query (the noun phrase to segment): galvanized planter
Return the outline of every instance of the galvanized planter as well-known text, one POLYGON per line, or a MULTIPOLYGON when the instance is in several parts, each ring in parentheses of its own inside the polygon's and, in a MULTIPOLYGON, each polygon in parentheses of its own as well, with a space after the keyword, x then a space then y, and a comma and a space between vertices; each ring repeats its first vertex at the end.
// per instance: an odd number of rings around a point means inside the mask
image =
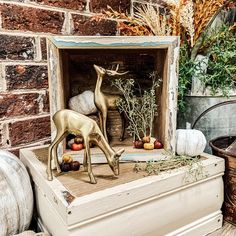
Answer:
MULTIPOLYGON (((227 135, 232 135, 236 133, 236 104, 225 104, 218 107, 217 106, 213 109, 201 117, 196 124, 194 128, 202 131, 206 137, 208 142, 213 139, 220 136, 227 135)), ((186 96, 186 110, 182 113, 179 112, 178 115, 177 127, 182 128, 191 127, 202 113, 211 107, 217 104, 227 101, 236 100, 236 96, 230 96, 230 98, 226 98, 221 96, 186 96)), ((204 152, 211 152, 210 146, 208 144, 204 152)))

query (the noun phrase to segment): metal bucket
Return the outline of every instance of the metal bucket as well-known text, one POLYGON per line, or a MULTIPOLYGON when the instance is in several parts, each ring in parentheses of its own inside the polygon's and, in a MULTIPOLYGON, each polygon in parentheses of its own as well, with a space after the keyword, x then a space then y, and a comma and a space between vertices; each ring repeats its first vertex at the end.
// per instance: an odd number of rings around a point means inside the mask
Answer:
POLYGON ((222 136, 224 137, 219 137, 210 141, 209 143, 212 149, 213 154, 217 156, 222 157, 225 159, 225 169, 224 182, 225 192, 224 190, 225 198, 223 208, 224 219, 229 222, 235 224, 236 224, 236 152, 235 155, 226 155, 228 154, 224 151, 229 145, 233 143, 236 138, 236 136, 222 136))
MULTIPOLYGON (((178 119, 177 128, 187 128, 187 123, 189 123, 189 127, 197 129, 203 132, 208 142, 214 138, 219 137, 223 135, 228 135, 228 136, 236 134, 236 106, 235 102, 236 100, 236 96, 232 96, 228 99, 224 97, 216 96, 186 96, 185 98, 186 104, 186 108, 184 112, 178 114, 178 119)), ((211 153, 211 149, 208 144, 204 152, 211 153)))

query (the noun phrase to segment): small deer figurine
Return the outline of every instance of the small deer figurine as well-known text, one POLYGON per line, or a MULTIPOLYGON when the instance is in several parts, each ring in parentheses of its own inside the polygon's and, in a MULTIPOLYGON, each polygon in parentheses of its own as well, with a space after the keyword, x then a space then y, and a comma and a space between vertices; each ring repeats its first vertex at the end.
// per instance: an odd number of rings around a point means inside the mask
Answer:
MULTIPOLYGON (((97 75, 97 80, 94 95, 94 101, 97 108, 99 112, 99 119, 100 127, 103 133, 106 140, 108 141, 106 125, 107 123, 107 119, 108 109, 112 110, 117 109, 117 100, 121 98, 123 96, 118 95, 106 94, 101 91, 102 82, 105 77, 105 75, 114 76, 123 75, 129 72, 119 73, 117 72, 119 67, 119 63, 116 68, 116 70, 108 70, 96 65, 94 65, 97 75)), ((125 118, 123 114, 121 112, 122 127, 122 131, 121 134, 120 139, 122 142, 124 138, 125 126, 125 118)))
POLYGON ((59 164, 57 153, 57 148, 59 143, 65 138, 68 133, 79 133, 83 136, 84 140, 84 147, 85 147, 83 164, 85 171, 88 171, 90 182, 94 184, 97 183, 92 171, 90 149, 90 142, 96 143, 105 155, 109 165, 115 175, 119 175, 119 158, 124 151, 124 149, 120 149, 120 150, 116 152, 111 148, 106 140, 103 135, 96 122, 90 118, 86 116, 71 110, 64 109, 56 112, 53 118, 57 131, 56 137, 55 138, 49 147, 48 164, 47 168, 47 172, 48 180, 53 180, 51 162, 52 158, 57 168, 57 172, 60 173, 61 171, 59 164))

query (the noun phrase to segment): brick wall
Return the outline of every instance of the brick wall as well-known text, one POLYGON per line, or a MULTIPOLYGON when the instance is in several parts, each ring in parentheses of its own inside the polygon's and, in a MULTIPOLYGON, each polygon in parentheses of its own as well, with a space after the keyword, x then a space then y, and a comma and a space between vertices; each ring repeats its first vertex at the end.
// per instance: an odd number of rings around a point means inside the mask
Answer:
POLYGON ((93 16, 105 9, 108 5, 116 10, 131 13, 134 2, 143 2, 145 1, 119 0, 62 0, 58 1, 52 0, 0 0, 0 148, 6 149, 18 154, 18 149, 29 146, 45 144, 50 142, 50 122, 48 92, 47 62, 46 41, 46 37, 50 35, 118 35, 117 23, 113 20, 104 20, 98 21, 93 16))

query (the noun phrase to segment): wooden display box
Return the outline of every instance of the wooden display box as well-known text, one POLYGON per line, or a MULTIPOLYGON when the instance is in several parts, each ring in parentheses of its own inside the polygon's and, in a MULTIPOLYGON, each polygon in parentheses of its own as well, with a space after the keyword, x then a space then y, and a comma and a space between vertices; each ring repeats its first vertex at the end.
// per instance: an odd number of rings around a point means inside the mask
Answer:
MULTIPOLYGON (((93 169, 98 182, 96 185, 89 184, 89 179, 86 173, 82 171, 65 173, 58 176, 51 181, 47 181, 46 176, 47 147, 38 147, 20 150, 20 157, 27 168, 31 176, 34 183, 37 210, 40 221, 48 232, 53 236, 87 236, 96 235, 107 236, 134 235, 132 236, 177 235, 202 236, 214 231, 222 226, 222 218, 221 207, 223 200, 223 185, 222 176, 224 172, 224 160, 215 156, 207 154, 203 154, 201 159, 202 165, 202 175, 196 175, 197 178, 186 178, 188 172, 188 167, 183 167, 157 175, 144 177, 144 173, 139 173, 133 172, 134 163, 120 163, 121 175, 116 179, 107 165, 94 165, 93 169)), ((196 171, 196 166, 192 169, 196 171)))
MULTIPOLYGON (((49 88, 51 116, 57 111, 68 107, 68 102, 71 97, 81 93, 86 90, 90 90, 94 91, 97 77, 93 65, 96 64, 105 68, 109 68, 116 63, 120 64, 120 71, 129 71, 128 76, 139 82, 142 88, 149 87, 150 83, 150 78, 148 82, 148 73, 156 70, 162 79, 161 85, 156 92, 158 108, 158 115, 154 122, 154 131, 153 136, 159 139, 164 145, 164 149, 174 151, 175 147, 176 114, 177 108, 177 91, 178 71, 179 37, 125 37, 121 36, 107 37, 79 37, 65 36, 48 38, 49 88)), ((121 129, 121 123, 118 112, 109 112, 108 117, 108 134, 113 145, 116 145, 121 129)), ((115 86, 111 87, 111 83, 104 82, 103 91, 116 94, 115 86)), ((123 142, 118 144, 122 146, 132 146, 132 140, 127 137, 123 142)), ((54 137, 55 126, 52 123, 52 137, 54 137)))

